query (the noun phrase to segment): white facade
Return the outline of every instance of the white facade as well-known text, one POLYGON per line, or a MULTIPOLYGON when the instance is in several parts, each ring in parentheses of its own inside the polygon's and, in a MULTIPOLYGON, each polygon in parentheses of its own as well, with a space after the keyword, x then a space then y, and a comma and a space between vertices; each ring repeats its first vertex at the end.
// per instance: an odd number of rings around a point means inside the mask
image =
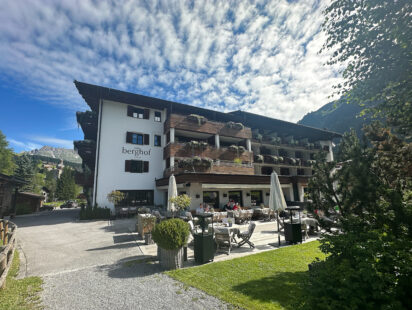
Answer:
POLYGON ((107 196, 113 190, 154 190, 154 204, 163 204, 163 195, 156 189, 155 178, 162 178, 165 167, 163 156, 163 148, 165 144, 165 137, 163 133, 163 128, 166 117, 166 111, 150 109, 149 119, 140 119, 127 116, 127 104, 103 100, 101 104, 101 114, 99 115, 98 134, 96 157, 96 170, 95 175, 93 205, 96 203, 101 207, 108 207, 114 210, 113 204, 108 201, 107 196), (149 171, 146 173, 133 173, 125 171, 125 160, 141 160, 149 162, 149 171), (126 143, 126 136, 127 132, 133 132, 151 135, 149 145, 138 145, 126 143), (155 134, 161 136, 161 146, 154 146, 154 138, 155 134), (154 117, 155 110, 161 112, 161 122, 155 122, 154 117))

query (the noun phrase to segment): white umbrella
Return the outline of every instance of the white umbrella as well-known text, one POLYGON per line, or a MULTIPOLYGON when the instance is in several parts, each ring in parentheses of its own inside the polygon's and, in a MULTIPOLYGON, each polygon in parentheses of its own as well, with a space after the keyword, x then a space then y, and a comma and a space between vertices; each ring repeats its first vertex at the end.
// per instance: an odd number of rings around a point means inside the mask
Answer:
POLYGON ((175 213, 176 209, 174 203, 173 204, 170 200, 172 197, 176 197, 178 195, 177 191, 177 187, 175 178, 173 174, 169 177, 168 194, 167 210, 175 213))
POLYGON ((281 211, 285 210, 287 206, 286 204, 277 173, 274 170, 271 175, 270 193, 269 202, 269 207, 277 212, 277 216, 278 236, 278 243, 280 247, 280 239, 279 218, 279 211, 281 211))

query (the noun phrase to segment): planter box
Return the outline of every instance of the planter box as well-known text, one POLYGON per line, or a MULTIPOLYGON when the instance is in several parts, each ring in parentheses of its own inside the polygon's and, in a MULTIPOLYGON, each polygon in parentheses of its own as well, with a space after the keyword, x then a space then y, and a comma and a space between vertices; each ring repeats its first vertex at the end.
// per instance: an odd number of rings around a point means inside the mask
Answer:
POLYGON ((183 260, 184 254, 183 247, 179 249, 173 250, 168 250, 158 247, 158 254, 159 262, 163 269, 170 270, 182 268, 183 264, 183 260))

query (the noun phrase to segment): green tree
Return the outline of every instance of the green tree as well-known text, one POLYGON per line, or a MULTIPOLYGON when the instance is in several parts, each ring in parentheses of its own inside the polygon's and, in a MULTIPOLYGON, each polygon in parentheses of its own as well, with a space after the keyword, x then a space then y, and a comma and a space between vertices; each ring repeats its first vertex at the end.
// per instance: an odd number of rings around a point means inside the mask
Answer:
POLYGON ((36 172, 36 167, 32 159, 29 155, 25 154, 21 155, 19 155, 15 156, 16 167, 15 172, 15 176, 16 176, 22 179, 27 183, 19 189, 21 189, 21 191, 25 191, 32 192, 34 189, 34 179, 36 172))
POLYGON ((77 189, 75 182, 74 176, 74 172, 71 168, 65 167, 57 183, 56 194, 57 198, 60 200, 64 200, 75 199, 77 194, 77 189))
POLYGON ((56 197, 57 181, 57 177, 55 171, 51 170, 49 171, 45 170, 45 186, 49 191, 49 197, 50 201, 54 201, 56 197))
POLYGON ((366 112, 372 112, 376 116, 380 115, 385 117, 390 126, 396 126, 399 132, 406 134, 410 133, 412 128, 412 105, 411 101, 412 87, 412 50, 411 46, 412 38, 411 2, 407 0, 356 0, 333 0, 324 12, 325 16, 323 27, 327 35, 327 40, 321 51, 329 50, 333 52, 328 64, 342 64, 346 67, 343 72, 344 83, 335 86, 338 94, 345 95, 349 103, 364 104, 366 112))
POLYGON ((388 130, 373 124, 366 131, 368 143, 359 141, 354 132, 345 135, 339 147, 336 158, 337 162, 324 163, 318 160, 315 169, 315 173, 309 184, 308 193, 312 203, 311 208, 316 209, 321 226, 330 232, 321 235, 321 250, 328 255, 325 261, 314 263, 310 273, 306 307, 311 309, 407 309, 412 302, 410 291, 412 281, 412 143, 406 143, 395 136, 388 130), (339 230, 330 229, 331 222, 327 219, 336 219, 339 230), (319 217, 322 212, 325 217, 319 217))
POLYGON ((7 146, 9 146, 7 141, 6 138, 0 130, 0 173, 2 173, 8 175, 12 175, 16 166, 13 160, 14 152, 7 146))

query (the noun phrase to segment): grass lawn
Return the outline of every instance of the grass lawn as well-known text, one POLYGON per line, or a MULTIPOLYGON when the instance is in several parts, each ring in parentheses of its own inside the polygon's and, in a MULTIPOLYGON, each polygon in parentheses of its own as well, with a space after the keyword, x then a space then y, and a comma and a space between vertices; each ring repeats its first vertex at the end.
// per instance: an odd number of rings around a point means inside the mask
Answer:
POLYGON ((40 309, 40 299, 38 294, 41 290, 42 280, 40 277, 29 277, 18 280, 14 278, 18 275, 19 265, 19 253, 15 250, 13 261, 6 280, 6 288, 3 290, 0 289, 0 310, 40 309))
POLYGON ((302 287, 307 276, 308 264, 318 257, 322 260, 325 256, 318 248, 319 242, 315 241, 248 256, 220 262, 213 263, 197 267, 183 269, 165 272, 170 276, 186 284, 200 289, 209 294, 240 308, 249 309, 296 309, 303 301, 302 287))

